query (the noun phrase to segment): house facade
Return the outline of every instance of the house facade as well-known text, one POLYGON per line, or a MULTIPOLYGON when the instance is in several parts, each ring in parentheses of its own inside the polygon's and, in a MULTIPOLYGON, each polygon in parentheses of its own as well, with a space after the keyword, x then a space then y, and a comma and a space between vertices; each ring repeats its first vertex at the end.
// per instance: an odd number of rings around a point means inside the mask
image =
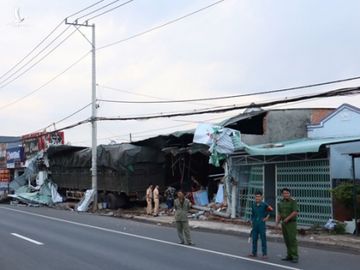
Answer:
MULTIPOLYGON (((263 192, 266 201, 275 206, 281 197, 281 189, 285 187, 290 188, 299 205, 299 224, 306 225, 323 224, 334 215, 333 203, 330 191, 334 185, 334 179, 340 175, 346 175, 350 166, 338 166, 336 162, 340 159, 347 164, 346 158, 343 154, 348 149, 360 146, 360 131, 356 126, 360 119, 360 109, 345 103, 336 110, 327 109, 306 109, 269 112, 263 118, 264 134, 254 135, 242 135, 242 139, 245 143, 244 149, 235 153, 228 158, 230 173, 237 182, 237 190, 236 207, 237 215, 245 219, 249 219, 255 191, 259 190, 263 192), (336 151, 342 154, 335 155, 336 151)), ((236 125, 242 125, 240 120, 236 125)))

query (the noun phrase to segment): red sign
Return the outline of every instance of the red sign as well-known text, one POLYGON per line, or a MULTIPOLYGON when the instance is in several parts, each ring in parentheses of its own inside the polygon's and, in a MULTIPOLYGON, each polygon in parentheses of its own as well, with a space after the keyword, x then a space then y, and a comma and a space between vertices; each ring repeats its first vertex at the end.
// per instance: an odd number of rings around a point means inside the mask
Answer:
POLYGON ((50 145, 60 145, 64 144, 64 132, 39 132, 37 133, 33 133, 22 136, 22 142, 24 147, 24 151, 26 158, 27 158, 38 152, 42 150, 46 150, 50 145))

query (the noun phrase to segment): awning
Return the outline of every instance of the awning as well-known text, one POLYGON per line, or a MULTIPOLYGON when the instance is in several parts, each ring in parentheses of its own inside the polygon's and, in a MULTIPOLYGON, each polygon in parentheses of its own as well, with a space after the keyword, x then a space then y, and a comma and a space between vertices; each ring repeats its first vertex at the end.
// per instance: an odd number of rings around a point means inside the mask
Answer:
POLYGON ((246 146, 244 150, 249 154, 255 156, 285 155, 294 154, 319 152, 321 146, 324 145, 338 143, 354 141, 360 140, 360 135, 355 137, 328 138, 318 139, 311 139, 307 138, 303 139, 287 141, 275 143, 263 144, 262 145, 246 146))

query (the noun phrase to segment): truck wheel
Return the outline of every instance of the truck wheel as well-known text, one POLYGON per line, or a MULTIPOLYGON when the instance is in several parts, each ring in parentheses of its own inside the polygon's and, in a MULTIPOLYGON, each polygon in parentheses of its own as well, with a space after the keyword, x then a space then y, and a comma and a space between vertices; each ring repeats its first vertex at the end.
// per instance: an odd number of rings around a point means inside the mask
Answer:
POLYGON ((121 194, 117 195, 118 203, 118 207, 121 208, 127 208, 129 205, 129 200, 128 196, 124 193, 119 193, 121 194))
POLYGON ((118 200, 117 196, 112 193, 108 193, 106 197, 107 197, 106 202, 107 200, 108 208, 113 210, 118 209, 118 200))

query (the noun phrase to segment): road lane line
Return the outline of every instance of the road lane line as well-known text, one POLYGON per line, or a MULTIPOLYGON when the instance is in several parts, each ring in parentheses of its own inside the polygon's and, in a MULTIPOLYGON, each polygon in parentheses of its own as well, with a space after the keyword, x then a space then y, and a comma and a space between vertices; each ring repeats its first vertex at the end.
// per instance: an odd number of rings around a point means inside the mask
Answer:
POLYGON ((302 269, 284 265, 263 261, 241 256, 207 249, 191 246, 182 245, 177 243, 167 241, 140 235, 128 233, 96 226, 67 220, 59 218, 52 217, 30 212, 23 211, 21 210, 4 207, 0 207, 0 209, 3 209, 16 212, 33 216, 39 217, 50 220, 66 223, 79 226, 98 230, 127 236, 135 238, 140 239, 151 241, 184 248, 195 250, 208 253, 214 254, 226 257, 229 257, 242 260, 275 267, 284 269, 293 270, 300 270, 302 269))
POLYGON ((32 239, 16 233, 12 233, 10 234, 14 236, 22 239, 37 245, 45 245, 42 243, 32 239))

